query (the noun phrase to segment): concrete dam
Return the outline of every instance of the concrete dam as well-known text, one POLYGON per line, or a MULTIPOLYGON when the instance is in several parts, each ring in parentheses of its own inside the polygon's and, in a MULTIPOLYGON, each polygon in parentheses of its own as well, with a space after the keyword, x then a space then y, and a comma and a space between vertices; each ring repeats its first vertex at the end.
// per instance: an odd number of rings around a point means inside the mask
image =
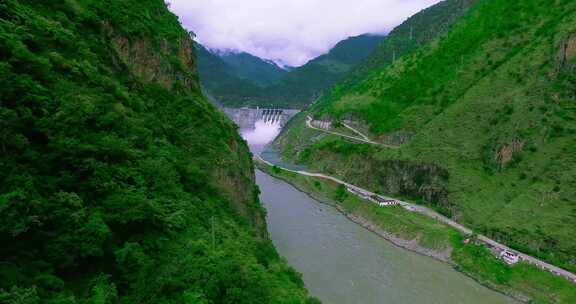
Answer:
POLYGON ((277 124, 282 127, 295 115, 299 112, 299 110, 289 109, 267 108, 260 108, 224 108, 223 112, 237 124, 242 129, 254 128, 257 121, 261 120, 270 125, 277 124))

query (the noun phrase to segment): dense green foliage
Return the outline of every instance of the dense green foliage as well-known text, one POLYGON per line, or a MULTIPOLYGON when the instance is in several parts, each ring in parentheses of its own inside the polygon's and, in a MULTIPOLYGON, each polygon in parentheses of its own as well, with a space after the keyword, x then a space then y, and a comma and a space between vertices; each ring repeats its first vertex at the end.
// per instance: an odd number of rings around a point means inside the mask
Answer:
POLYGON ((390 195, 404 194, 405 185, 418 184, 423 176, 412 168, 439 168, 438 173, 446 172, 446 178, 424 175, 429 181, 409 193, 475 230, 519 250, 576 272, 576 199, 576 115, 574 104, 576 97, 576 2, 564 0, 529 0, 523 1, 479 0, 446 34, 411 53, 401 57, 393 64, 383 58, 370 69, 326 95, 310 112, 318 117, 351 120, 376 139, 384 142, 398 138, 397 144, 404 144, 397 150, 374 147, 368 154, 348 153, 353 149, 344 147, 353 143, 328 143, 342 140, 328 137, 312 144, 310 140, 315 134, 302 135, 304 118, 291 125, 297 133, 287 130, 278 141, 287 156, 305 161, 313 168, 340 175, 344 179, 390 195), (413 166, 401 166, 408 162, 413 166))
POLYGON ((0 5, 0 303, 316 303, 308 297, 299 274, 293 271, 277 254, 266 234, 263 210, 258 200, 249 152, 232 124, 200 95, 191 39, 161 0, 56 0, 46 1, 4 0, 0 5))
POLYGON ((284 78, 288 71, 279 67, 273 62, 267 61, 247 53, 242 52, 238 53, 232 52, 225 52, 220 54, 220 58, 229 65, 233 67, 237 72, 237 74, 241 79, 246 79, 260 86, 265 86, 274 84, 284 78))
POLYGON ((370 55, 353 67, 343 80, 339 82, 335 88, 327 92, 325 96, 322 96, 321 100, 330 100, 336 98, 338 94, 356 85, 365 78, 367 74, 384 68, 403 56, 410 54, 448 32, 454 22, 460 17, 466 13, 476 0, 447 0, 427 8, 412 16, 391 31, 377 48, 370 55))
MULTIPOLYGON (((298 108, 308 105, 316 98, 345 76, 350 69, 363 59, 370 55, 382 40, 383 36, 365 35, 355 37, 351 37, 340 42, 328 53, 312 60, 303 66, 294 69, 280 77, 267 73, 258 72, 260 80, 255 82, 255 74, 251 71, 251 77, 244 77, 239 73, 229 63, 226 69, 223 60, 230 61, 225 57, 218 63, 219 58, 208 52, 203 51, 199 53, 201 83, 216 102, 230 107, 253 106, 279 106, 287 108, 298 108), (267 83, 264 87, 257 85, 267 83)), ((238 58, 236 58, 233 65, 238 64, 238 58)))
POLYGON ((228 105, 237 103, 241 106, 247 102, 247 96, 252 96, 260 91, 262 88, 255 83, 246 79, 241 78, 236 70, 217 55, 212 53, 200 44, 195 42, 200 82, 205 92, 213 103, 218 104, 224 104, 228 105))
POLYGON ((312 60, 306 64, 293 70, 285 76, 281 82, 267 88, 264 96, 272 96, 274 103, 280 103, 292 107, 300 107, 305 106, 311 103, 325 91, 329 89, 346 75, 352 67, 372 53, 380 43, 384 37, 372 35, 359 35, 361 36, 351 37, 341 41, 327 53, 312 60))
POLYGON ((482 283, 497 289, 505 291, 513 295, 519 293, 517 297, 525 299, 527 296, 534 303, 573 303, 576 299, 576 289, 571 282, 547 272, 541 270, 534 266, 523 263, 510 267, 502 261, 495 258, 494 256, 486 247, 477 245, 473 243, 463 245, 458 238, 452 257, 458 265, 459 270, 474 277, 482 283))

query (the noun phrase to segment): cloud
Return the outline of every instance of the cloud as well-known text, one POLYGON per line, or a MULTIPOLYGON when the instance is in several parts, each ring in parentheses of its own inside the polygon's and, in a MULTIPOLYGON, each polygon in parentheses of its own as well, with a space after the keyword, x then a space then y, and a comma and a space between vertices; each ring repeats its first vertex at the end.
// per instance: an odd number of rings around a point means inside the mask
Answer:
POLYGON ((272 60, 283 65, 299 66, 311 59, 326 52, 339 41, 348 37, 368 33, 386 33, 410 16, 427 7, 440 1, 438 0, 171 0, 171 10, 178 15, 183 25, 196 33, 198 41, 210 48, 215 49, 244 51, 266 59, 272 60))

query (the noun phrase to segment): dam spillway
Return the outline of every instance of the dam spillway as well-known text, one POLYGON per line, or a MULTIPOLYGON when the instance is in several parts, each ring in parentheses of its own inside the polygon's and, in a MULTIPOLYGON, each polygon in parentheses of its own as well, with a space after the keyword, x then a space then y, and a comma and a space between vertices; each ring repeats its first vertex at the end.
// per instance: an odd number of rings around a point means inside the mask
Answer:
POLYGON ((224 108, 223 112, 231 119, 242 129, 247 129, 254 128, 257 121, 263 121, 268 124, 277 124, 282 127, 295 115, 300 111, 298 110, 290 109, 268 108, 224 108))

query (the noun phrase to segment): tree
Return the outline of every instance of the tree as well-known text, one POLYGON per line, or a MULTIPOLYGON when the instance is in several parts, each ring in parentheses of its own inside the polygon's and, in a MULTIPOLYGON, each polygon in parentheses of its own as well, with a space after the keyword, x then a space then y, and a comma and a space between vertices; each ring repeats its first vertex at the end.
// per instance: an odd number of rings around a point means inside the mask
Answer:
POLYGON ((339 185, 336 191, 335 197, 336 201, 341 202, 342 202, 346 199, 347 195, 346 187, 345 186, 341 184, 342 185, 339 185))

